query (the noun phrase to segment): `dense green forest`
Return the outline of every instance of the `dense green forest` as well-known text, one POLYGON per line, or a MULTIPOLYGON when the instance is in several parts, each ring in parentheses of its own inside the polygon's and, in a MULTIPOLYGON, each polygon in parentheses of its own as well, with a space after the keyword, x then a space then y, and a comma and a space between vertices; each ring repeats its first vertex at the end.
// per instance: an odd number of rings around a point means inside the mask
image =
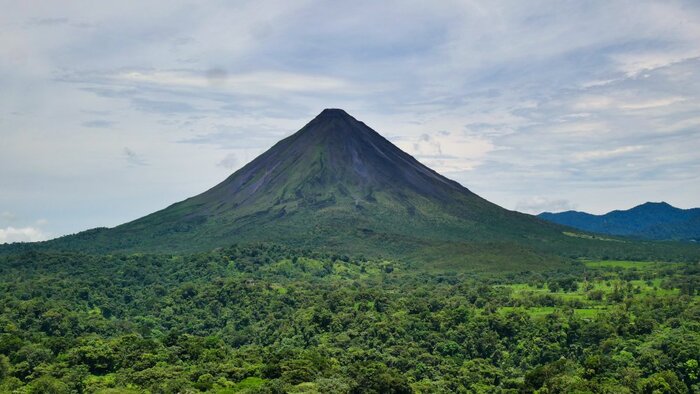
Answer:
POLYGON ((697 264, 613 261, 582 261, 555 271, 502 274, 437 271, 416 268, 401 262, 319 254, 271 245, 226 248, 194 255, 100 255, 28 252, 0 257, 0 392, 14 393, 241 393, 408 393, 412 392, 541 393, 584 392, 607 393, 684 393, 700 391, 700 270, 697 264))

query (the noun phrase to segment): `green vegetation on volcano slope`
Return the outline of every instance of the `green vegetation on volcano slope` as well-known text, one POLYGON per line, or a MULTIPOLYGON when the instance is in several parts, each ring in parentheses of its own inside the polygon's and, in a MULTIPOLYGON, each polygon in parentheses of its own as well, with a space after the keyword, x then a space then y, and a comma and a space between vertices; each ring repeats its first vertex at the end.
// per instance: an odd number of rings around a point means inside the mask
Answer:
MULTIPOLYGON (((330 254, 363 255, 373 259, 407 260, 420 269, 448 271, 476 271, 509 272, 550 270, 567 266, 580 259, 613 259, 635 261, 664 261, 687 262, 700 261, 700 245, 668 241, 637 241, 598 237, 564 231, 558 236, 553 236, 552 229, 546 226, 506 226, 500 235, 496 235, 499 230, 480 225, 470 229, 458 221, 437 217, 425 222, 387 211, 376 217, 377 212, 367 213, 347 212, 339 209, 333 214, 324 213, 290 214, 283 222, 276 221, 245 231, 240 244, 255 244, 254 239, 270 239, 296 249, 310 249, 330 254), (466 232, 475 234, 470 241, 459 240, 466 232), (313 229, 309 229, 309 223, 313 223, 313 229)), ((126 235, 114 237, 114 232, 98 229, 42 243, 0 245, 0 255, 36 251, 78 251, 101 254, 110 249, 125 250, 117 253, 132 253, 129 239, 139 239, 140 246, 162 253, 186 253, 188 249, 211 250, 225 241, 216 235, 220 227, 214 223, 211 232, 204 225, 195 236, 187 231, 174 232, 167 242, 161 245, 159 236, 148 237, 147 225, 130 235, 131 227, 122 229, 126 235)), ((112 231, 123 231, 118 227, 112 231)), ((485 217, 478 220, 490 221, 485 217)))
POLYGON ((505 275, 421 271, 397 261, 358 259, 293 250, 276 246, 231 247, 195 255, 92 255, 72 253, 29 253, 0 257, 0 392, 109 393, 152 392, 276 393, 281 392, 333 393, 388 392, 612 392, 620 393, 691 392, 698 390, 700 343, 700 273, 697 264, 661 264, 622 262, 584 262, 559 271, 510 273, 505 275))

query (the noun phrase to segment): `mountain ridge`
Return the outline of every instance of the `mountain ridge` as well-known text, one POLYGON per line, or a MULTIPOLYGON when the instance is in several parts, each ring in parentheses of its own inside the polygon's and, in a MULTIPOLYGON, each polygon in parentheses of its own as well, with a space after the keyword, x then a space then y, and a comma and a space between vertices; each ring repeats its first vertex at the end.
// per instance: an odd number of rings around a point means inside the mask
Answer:
POLYGON ((615 210, 599 215, 573 210, 556 213, 544 212, 536 216, 551 222, 576 228, 580 230, 612 235, 634 237, 642 239, 696 241, 700 240, 700 208, 680 209, 663 201, 661 202, 648 202, 638 205, 627 210, 615 210))

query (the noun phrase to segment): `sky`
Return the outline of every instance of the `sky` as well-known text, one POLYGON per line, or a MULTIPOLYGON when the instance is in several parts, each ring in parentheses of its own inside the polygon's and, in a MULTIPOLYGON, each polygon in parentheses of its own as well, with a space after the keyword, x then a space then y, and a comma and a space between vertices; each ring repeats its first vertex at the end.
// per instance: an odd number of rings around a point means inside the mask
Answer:
POLYGON ((629 208, 647 201, 664 201, 683 208, 700 206, 700 1, 349 1, 119 1, 0 1, 0 177, 0 242, 41 240, 96 227, 122 224, 209 189, 278 141, 301 128, 324 108, 342 108, 424 163, 504 208, 530 213, 574 209, 597 213, 629 208))

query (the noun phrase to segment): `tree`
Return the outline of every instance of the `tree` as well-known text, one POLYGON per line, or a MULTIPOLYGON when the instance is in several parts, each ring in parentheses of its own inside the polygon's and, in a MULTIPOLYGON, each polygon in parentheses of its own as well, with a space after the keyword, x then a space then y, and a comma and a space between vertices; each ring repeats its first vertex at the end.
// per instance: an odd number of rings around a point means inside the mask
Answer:
POLYGON ((29 386, 29 394, 66 394, 71 393, 67 385, 59 380, 49 376, 44 376, 40 378, 33 381, 29 386))
POLYGON ((665 371, 659 372, 652 375, 647 378, 641 380, 640 385, 640 391, 645 394, 655 394, 659 393, 670 394, 680 394, 687 393, 688 389, 686 385, 678 379, 677 375, 672 371, 667 370, 665 371))
POLYGON ((385 364, 376 363, 363 364, 356 367, 355 383, 350 392, 352 394, 411 394, 413 391, 405 378, 394 370, 387 368, 385 364))
POLYGON ((112 349, 106 341, 100 338, 94 337, 90 337, 82 340, 82 345, 71 350, 70 358, 75 365, 83 364, 87 366, 92 373, 103 373, 110 372, 116 363, 116 356, 112 349))
POLYGON ((560 285, 558 281, 551 281, 548 284, 549 291, 555 293, 557 292, 561 289, 560 285))

